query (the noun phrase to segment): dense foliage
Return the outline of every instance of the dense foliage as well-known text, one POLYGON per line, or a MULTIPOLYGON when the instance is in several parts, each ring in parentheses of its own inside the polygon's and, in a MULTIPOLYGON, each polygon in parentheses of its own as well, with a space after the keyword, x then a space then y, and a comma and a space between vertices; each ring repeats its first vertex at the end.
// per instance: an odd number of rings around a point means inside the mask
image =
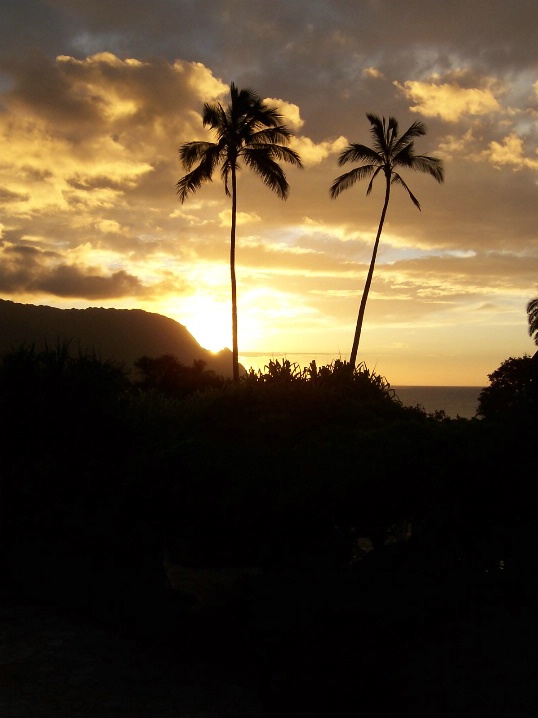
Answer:
MULTIPOLYGON (((318 368, 314 362, 304 369, 286 360, 270 362, 263 372, 250 371, 237 386, 205 369, 201 362, 185 368, 174 357, 140 358, 137 379, 129 379, 122 368, 89 356, 72 356, 64 346, 43 353, 27 347, 4 357, 0 372, 3 457, 4 527, 43 535, 104 531, 102 512, 122 523, 130 512, 146 525, 163 548, 179 550, 183 562, 257 563, 306 550, 304 545, 331 544, 335 525, 368 535, 401 520, 423 518, 431 506, 455 493, 454 486, 464 485, 470 501, 503 469, 515 474, 515 467, 530 468, 532 457, 524 441, 536 428, 535 363, 528 357, 507 360, 491 377, 491 385, 480 394, 480 420, 453 420, 401 405, 387 381, 360 364, 350 376, 346 361, 318 368)), ((337 560, 346 561, 352 548, 346 547, 337 560)))
POLYGON ((526 355, 516 358, 511 357, 503 362, 495 371, 488 375, 490 382, 490 386, 483 389, 479 397, 479 416, 491 418, 497 417, 506 420, 511 416, 520 425, 526 416, 532 422, 538 411, 538 354, 533 357, 526 355))
MULTIPOLYGON (((360 364, 351 374, 345 362, 301 368, 285 360, 272 362, 261 372, 249 372, 238 384, 218 378, 199 364, 184 368, 172 357, 139 360, 137 378, 128 377, 122 368, 90 356, 72 356, 66 346, 42 353, 27 347, 4 357, 0 366, 1 453, 1 568, 4 585, 36 597, 50 599, 98 618, 121 622, 145 631, 171 634, 183 614, 192 619, 190 590, 171 591, 164 568, 169 564, 197 569, 239 567, 258 576, 237 590, 234 615, 220 622, 250 641, 248 651, 263 649, 296 678, 290 642, 300 639, 304 661, 305 630, 315 630, 317 665, 308 668, 343 682, 348 661, 366 677, 380 662, 396 676, 405 662, 393 666, 390 657, 407 653, 409 641, 430 640, 424 615, 436 615, 449 625, 457 611, 469 610, 486 575, 491 589, 501 586, 522 611, 538 597, 537 537, 533 507, 537 413, 531 388, 536 380, 528 358, 510 359, 491 375, 491 387, 480 395, 480 419, 455 419, 401 405, 387 381, 360 364), (319 634, 321 616, 332 628, 319 634)), ((361 707, 369 708, 367 692, 361 707)))

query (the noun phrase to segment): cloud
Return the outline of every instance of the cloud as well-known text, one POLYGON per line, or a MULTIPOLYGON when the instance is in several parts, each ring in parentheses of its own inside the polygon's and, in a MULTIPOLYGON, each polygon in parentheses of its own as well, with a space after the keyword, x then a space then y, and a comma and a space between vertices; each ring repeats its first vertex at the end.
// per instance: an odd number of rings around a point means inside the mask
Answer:
POLYGON ((263 100, 268 107, 275 107, 278 109, 279 113, 283 115, 283 124, 287 125, 291 130, 296 131, 300 130, 304 126, 304 121, 301 117, 299 107, 295 104, 279 99, 268 98, 263 100))
POLYGON ((119 270, 108 276, 103 276, 92 271, 74 266, 60 265, 45 275, 35 279, 32 283, 31 289, 46 292, 59 297, 81 297, 90 300, 128 296, 141 296, 145 293, 138 279, 123 270, 119 270))
MULTIPOLYGON (((250 213, 237 211, 236 216, 236 222, 238 226, 258 223, 262 220, 256 212, 250 213)), ((231 209, 227 209, 222 211, 218 214, 220 226, 223 227, 229 228, 231 224, 231 209)))
POLYGON ((298 152, 305 167, 319 164, 328 157, 334 154, 338 154, 347 146, 348 142, 345 137, 341 136, 334 140, 328 140, 317 143, 313 142, 310 138, 306 137, 294 138, 291 143, 293 148, 298 152))
POLYGON ((464 117, 485 115, 500 111, 500 105, 492 89, 464 88, 455 83, 437 83, 407 80, 402 84, 397 81, 393 83, 406 97, 417 104, 410 107, 411 111, 419 113, 427 117, 437 116, 448 122, 456 122, 464 117))
POLYGON ((503 139, 501 143, 496 141, 491 142, 488 148, 483 154, 493 165, 498 167, 504 165, 512 166, 515 169, 520 169, 524 167, 536 170, 538 170, 538 159, 532 159, 525 156, 524 143, 522 138, 512 134, 503 139))
POLYGON ((119 270, 107 275, 96 269, 74 265, 65 265, 58 254, 44 251, 28 245, 13 245, 5 242, 0 253, 0 291, 10 294, 32 292, 44 292, 57 297, 73 297, 84 298, 89 300, 127 296, 143 296, 146 291, 139 279, 124 270, 119 270))

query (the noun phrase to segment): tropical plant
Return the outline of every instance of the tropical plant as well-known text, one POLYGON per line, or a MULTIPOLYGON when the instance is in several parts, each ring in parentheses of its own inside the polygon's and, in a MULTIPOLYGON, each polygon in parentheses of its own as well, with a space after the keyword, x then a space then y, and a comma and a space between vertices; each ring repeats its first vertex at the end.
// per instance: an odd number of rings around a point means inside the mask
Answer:
POLYGON ((490 386, 483 389, 480 394, 477 415, 486 418, 500 417, 512 422, 516 416, 527 419, 531 416, 536 417, 536 408, 538 404, 538 364, 533 358, 526 354, 521 357, 511 357, 503 362, 495 371, 488 375, 490 382, 490 386))
POLYGON ((192 367, 184 366, 174 355, 164 355, 157 358, 145 356, 138 359, 134 364, 140 375, 140 379, 134 384, 144 391, 157 391, 167 396, 179 399, 203 390, 220 388, 226 385, 228 380, 212 371, 206 369, 206 363, 202 360, 194 360, 192 367))
POLYGON ((396 169, 400 167, 429 174, 440 183, 444 181, 444 168, 441 160, 429 155, 414 155, 414 138, 426 135, 426 127, 421 121, 415 121, 400 137, 398 133, 398 123, 395 118, 389 117, 388 121, 368 112, 367 117, 371 125, 370 131, 373 139, 373 148, 353 142, 341 152, 337 165, 342 166, 350 162, 361 162, 361 165, 337 177, 330 188, 330 194, 333 199, 339 196, 341 192, 353 186, 357 181, 371 177, 366 193, 370 194, 375 178, 382 172, 386 180, 385 197, 366 281, 361 301, 349 363, 352 370, 355 365, 366 305, 373 275, 379 243, 388 207, 392 185, 400 185, 407 191, 413 203, 420 210, 420 204, 396 169))
POLYGON ((235 270, 237 195, 237 174, 240 169, 239 160, 256 173, 266 185, 282 199, 287 199, 289 187, 285 174, 277 161, 284 161, 302 169, 302 163, 298 153, 287 146, 293 134, 282 122, 283 118, 274 107, 266 105, 255 92, 249 89, 239 89, 231 82, 230 89, 231 102, 226 109, 218 102, 204 104, 203 124, 214 132, 216 142, 195 141, 182 144, 179 150, 180 159, 188 173, 177 182, 177 194, 182 203, 204 183, 211 180, 216 167, 220 166, 225 192, 232 202, 230 248, 231 295, 232 303, 232 353, 234 382, 239 381, 236 275, 235 270))
POLYGON ((527 310, 529 326, 529 335, 532 337, 534 334, 534 341, 538 346, 538 297, 529 302, 527 306, 527 310))

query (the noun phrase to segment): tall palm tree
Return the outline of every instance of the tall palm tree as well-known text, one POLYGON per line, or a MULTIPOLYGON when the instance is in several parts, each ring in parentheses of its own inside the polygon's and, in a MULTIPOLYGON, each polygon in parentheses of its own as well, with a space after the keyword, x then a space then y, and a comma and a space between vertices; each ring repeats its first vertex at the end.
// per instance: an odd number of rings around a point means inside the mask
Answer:
POLYGON ((230 259, 232 310, 233 377, 235 383, 239 380, 236 280, 235 266, 237 197, 237 174, 240 169, 239 160, 258 175, 264 183, 282 199, 287 199, 289 187, 285 174, 277 161, 285 161, 302 169, 302 163, 298 153, 287 146, 293 134, 282 122, 283 118, 274 107, 266 105, 255 92, 249 89, 239 90, 232 82, 230 88, 231 103, 225 108, 219 103, 205 103, 203 111, 203 125, 208 127, 214 132, 215 142, 195 141, 182 144, 179 150, 180 159, 188 173, 178 181, 176 186, 178 197, 182 203, 205 182, 211 181, 215 169, 219 165, 226 195, 231 198, 232 207, 231 218, 230 259))
POLYGON ((402 136, 398 135, 398 124, 395 118, 389 116, 388 120, 367 112, 373 144, 372 148, 361 144, 353 143, 343 150, 338 159, 338 165, 342 166, 349 162, 361 162, 361 165, 337 177, 330 188, 330 194, 333 199, 360 180, 367 178, 371 178, 365 195, 370 195, 373 183, 378 174, 383 173, 385 177, 385 197, 366 281, 361 301, 349 363, 353 371, 355 365, 365 310, 374 270, 379 243, 388 207, 392 185, 401 185, 408 193, 411 200, 420 211, 420 204, 398 172, 397 167, 405 168, 430 174, 440 183, 444 181, 444 168, 441 160, 431 156, 414 154, 414 138, 425 135, 427 127, 421 122, 415 121, 402 136))
POLYGON ((538 346, 538 297, 529 302, 527 306, 527 310, 529 326, 529 335, 532 337, 534 334, 534 341, 538 346))

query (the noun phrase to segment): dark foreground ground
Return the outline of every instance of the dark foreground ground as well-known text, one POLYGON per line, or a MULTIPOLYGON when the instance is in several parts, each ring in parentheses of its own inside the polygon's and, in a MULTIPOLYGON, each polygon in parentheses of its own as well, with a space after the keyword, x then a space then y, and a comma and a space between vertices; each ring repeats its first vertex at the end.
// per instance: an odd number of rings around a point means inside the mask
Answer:
MULTIPOLYGON (((380 718, 397 715, 407 718, 524 718, 536 715, 538 704, 538 608, 534 574, 514 572, 508 563, 479 569, 473 565, 441 565, 438 572, 418 572, 413 556, 397 547, 370 561, 365 559, 354 576, 312 570, 251 577, 247 603, 212 606, 217 580, 199 575, 198 598, 191 607, 180 602, 179 618, 173 626, 168 615, 155 616, 155 625, 147 621, 136 628, 92 620, 80 612, 46 601, 3 595, 0 604, 0 717, 5 718, 274 718, 293 716, 341 718, 352 714, 380 718)), ((191 571, 176 580, 195 581, 191 571)))
POLYGON ((45 604, 18 602, 4 598, 0 608, 0 715, 4 718, 233 718, 262 716, 260 704, 247 671, 223 661, 216 662, 210 657, 184 655, 184 646, 164 647, 124 635, 110 627, 96 626, 45 604))

